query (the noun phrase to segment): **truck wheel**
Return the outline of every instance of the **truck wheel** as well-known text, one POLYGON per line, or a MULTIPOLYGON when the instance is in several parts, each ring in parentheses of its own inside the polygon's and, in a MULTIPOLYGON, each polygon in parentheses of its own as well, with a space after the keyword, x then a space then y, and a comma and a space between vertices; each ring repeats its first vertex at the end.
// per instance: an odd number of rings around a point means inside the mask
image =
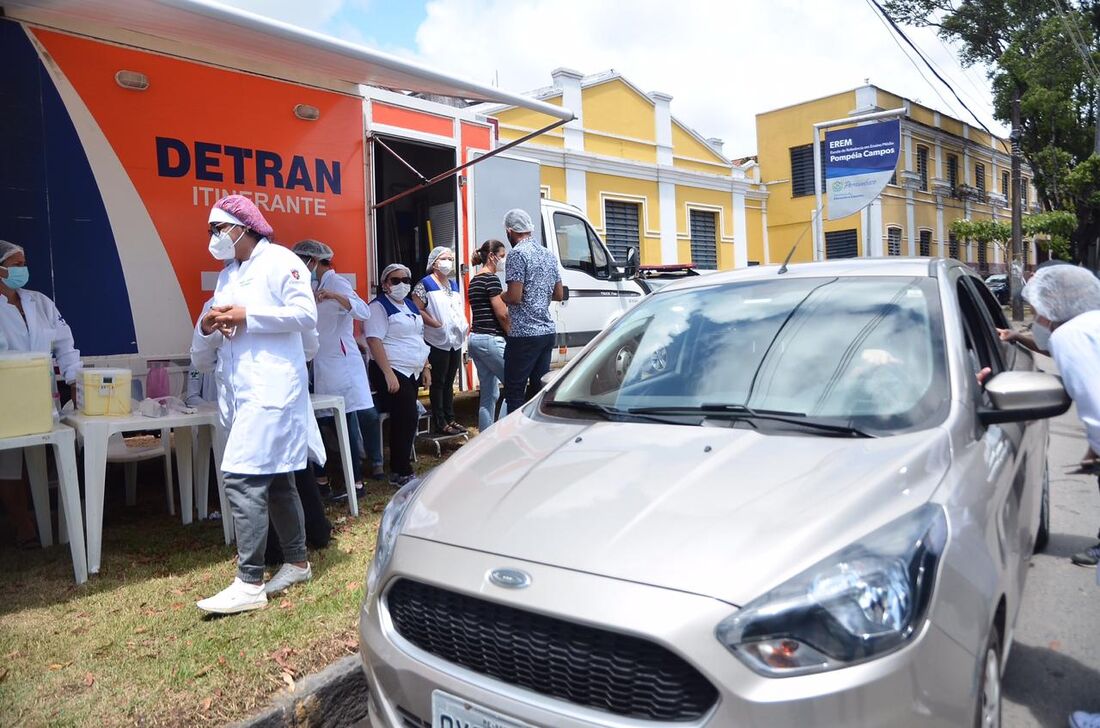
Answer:
POLYGON ((996 626, 993 625, 986 647, 982 654, 980 668, 981 672, 976 713, 974 722, 975 728, 1001 728, 1001 675, 1000 636, 996 626))
POLYGON ((1050 531, 1050 499, 1049 468, 1045 468, 1043 477, 1041 501, 1040 521, 1035 541, 1034 549, 1034 553, 1042 552, 1048 546, 1050 531))

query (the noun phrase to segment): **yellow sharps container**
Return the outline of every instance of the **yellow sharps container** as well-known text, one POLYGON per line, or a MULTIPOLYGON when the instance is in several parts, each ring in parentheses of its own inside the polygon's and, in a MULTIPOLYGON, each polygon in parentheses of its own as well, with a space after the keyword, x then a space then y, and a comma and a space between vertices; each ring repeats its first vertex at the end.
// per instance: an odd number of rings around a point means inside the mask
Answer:
POLYGON ((4 392, 5 404, 0 410, 0 438, 15 437, 49 432, 53 427, 53 409, 51 358, 49 354, 30 352, 0 352, 0 391, 4 392))

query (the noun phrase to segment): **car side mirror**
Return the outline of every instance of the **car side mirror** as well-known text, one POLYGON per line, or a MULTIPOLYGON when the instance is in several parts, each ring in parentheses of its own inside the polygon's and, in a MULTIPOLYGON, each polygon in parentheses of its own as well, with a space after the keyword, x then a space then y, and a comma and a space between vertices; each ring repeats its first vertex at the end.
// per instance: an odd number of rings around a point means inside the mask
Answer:
POLYGON ((631 246, 627 251, 623 274, 624 278, 629 279, 634 279, 637 275, 639 266, 638 261, 638 251, 636 247, 631 246))
POLYGON ((986 383, 985 390, 993 406, 979 408, 978 418, 985 425, 1036 420, 1059 416, 1069 409, 1071 401, 1058 377, 1046 373, 1008 371, 996 375, 986 383))

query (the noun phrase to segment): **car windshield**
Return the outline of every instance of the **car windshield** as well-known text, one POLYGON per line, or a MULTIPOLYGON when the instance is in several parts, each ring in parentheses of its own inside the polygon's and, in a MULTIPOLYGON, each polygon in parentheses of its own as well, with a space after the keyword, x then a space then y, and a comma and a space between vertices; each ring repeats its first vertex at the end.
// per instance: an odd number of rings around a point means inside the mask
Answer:
POLYGON ((542 403, 552 415, 573 408, 573 416, 592 416, 596 412, 671 416, 698 413, 693 423, 723 415, 741 418, 787 415, 810 422, 840 424, 878 435, 923 429, 939 423, 946 415, 949 393, 938 290, 934 279, 900 277, 778 278, 671 291, 641 303, 604 334, 554 386, 542 403))

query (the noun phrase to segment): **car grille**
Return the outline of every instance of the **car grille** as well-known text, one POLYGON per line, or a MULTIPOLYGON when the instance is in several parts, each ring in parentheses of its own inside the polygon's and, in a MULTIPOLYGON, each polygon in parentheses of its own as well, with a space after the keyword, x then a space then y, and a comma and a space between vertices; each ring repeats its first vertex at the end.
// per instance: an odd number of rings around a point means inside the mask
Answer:
POLYGON ((687 662, 662 647, 642 639, 577 624, 470 597, 402 578, 392 586, 385 602, 397 632, 414 645, 438 657, 499 680, 580 705, 634 718, 669 721, 689 721, 701 718, 716 702, 717 690, 687 662))

